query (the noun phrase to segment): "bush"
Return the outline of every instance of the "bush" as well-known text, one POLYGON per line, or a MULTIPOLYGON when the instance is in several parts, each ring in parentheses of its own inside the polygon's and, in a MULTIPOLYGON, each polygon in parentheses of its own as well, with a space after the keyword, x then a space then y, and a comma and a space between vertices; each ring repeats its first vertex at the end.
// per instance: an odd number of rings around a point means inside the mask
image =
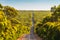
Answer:
POLYGON ((38 29, 36 32, 39 36, 43 38, 43 40, 60 40, 59 36, 60 38, 60 32, 59 28, 60 26, 58 26, 59 22, 58 24, 50 22, 45 23, 43 26, 42 26, 39 28, 38 29))
MULTIPOLYGON (((29 29, 30 31, 29 27, 22 25, 21 24, 20 20, 19 22, 20 18, 19 19, 18 14, 19 12, 15 9, 11 7, 7 6, 4 6, 4 10, 0 10, 0 40, 18 40, 16 39, 22 35, 22 34, 27 33, 25 34, 29 33, 29 29)), ((0 4, 0 6, 1 6, 1 5, 0 4)), ((20 16, 20 15, 19 14, 19 16, 20 16)))

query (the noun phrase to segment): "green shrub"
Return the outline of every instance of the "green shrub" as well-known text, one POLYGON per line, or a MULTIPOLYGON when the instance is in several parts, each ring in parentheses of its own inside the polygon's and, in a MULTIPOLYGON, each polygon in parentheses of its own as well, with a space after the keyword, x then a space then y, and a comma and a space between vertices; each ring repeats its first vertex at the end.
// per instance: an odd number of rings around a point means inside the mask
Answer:
POLYGON ((60 38, 59 38, 60 36, 60 32, 59 28, 60 26, 58 26, 59 22, 58 24, 50 22, 49 22, 45 24, 39 28, 38 29, 36 32, 39 36, 43 38, 43 40, 60 40, 60 38))

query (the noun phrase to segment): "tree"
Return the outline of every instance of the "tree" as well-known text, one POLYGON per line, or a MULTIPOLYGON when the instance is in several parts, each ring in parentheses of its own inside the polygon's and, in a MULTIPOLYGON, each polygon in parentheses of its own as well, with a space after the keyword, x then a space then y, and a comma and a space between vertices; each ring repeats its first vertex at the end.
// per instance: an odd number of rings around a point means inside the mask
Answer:
POLYGON ((6 15, 10 18, 16 17, 17 14, 18 16, 18 12, 15 8, 8 6, 4 6, 4 10, 6 11, 4 11, 6 15))
POLYGON ((51 12, 54 12, 56 10, 56 6, 52 7, 51 8, 51 12))
POLYGON ((4 8, 3 7, 0 3, 0 8, 4 8))
POLYGON ((54 15, 54 18, 57 22, 59 17, 60 19, 60 5, 58 5, 55 9, 55 10, 52 15, 53 17, 54 15))

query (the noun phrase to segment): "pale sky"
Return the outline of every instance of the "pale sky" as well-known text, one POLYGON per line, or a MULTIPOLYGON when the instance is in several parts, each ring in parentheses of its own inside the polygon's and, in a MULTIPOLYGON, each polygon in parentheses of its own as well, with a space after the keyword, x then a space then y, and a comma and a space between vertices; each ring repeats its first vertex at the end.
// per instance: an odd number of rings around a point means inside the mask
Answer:
POLYGON ((19 10, 50 10, 51 7, 55 5, 59 5, 60 4, 60 0, 0 0, 0 2, 2 5, 6 5, 11 6, 19 10))

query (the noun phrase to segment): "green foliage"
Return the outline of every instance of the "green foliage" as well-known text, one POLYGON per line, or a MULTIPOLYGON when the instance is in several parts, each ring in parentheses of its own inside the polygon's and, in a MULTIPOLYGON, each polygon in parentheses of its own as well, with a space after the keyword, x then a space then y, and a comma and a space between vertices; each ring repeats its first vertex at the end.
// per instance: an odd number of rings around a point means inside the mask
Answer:
POLYGON ((20 14, 18 13, 21 13, 12 7, 8 6, 2 6, 0 3, 0 7, 4 7, 3 11, 1 8, 0 13, 0 40, 18 40, 16 39, 22 35, 22 34, 26 34, 29 33, 30 30, 28 26, 26 25, 27 26, 23 25, 22 24, 20 17, 20 14))
POLYGON ((9 20, 9 18, 13 18, 17 16, 18 15, 18 11, 12 7, 8 6, 4 6, 4 11, 6 15, 8 18, 9 20))
POLYGON ((55 12, 56 8, 56 6, 52 7, 51 8, 51 12, 55 12))
POLYGON ((58 26, 59 22, 58 24, 52 22, 48 22, 46 23, 42 26, 39 26, 36 31, 36 32, 39 36, 43 38, 43 40, 60 40, 59 36, 60 38, 60 32, 59 28, 60 26, 58 26))
POLYGON ((4 8, 3 7, 0 3, 0 9, 4 8))
POLYGON ((47 16, 43 19, 41 23, 37 24, 36 31, 36 32, 39 36, 43 38, 43 40, 60 40, 60 4, 59 6, 55 7, 57 6, 52 7, 54 8, 52 15, 51 13, 51 16, 47 16))

